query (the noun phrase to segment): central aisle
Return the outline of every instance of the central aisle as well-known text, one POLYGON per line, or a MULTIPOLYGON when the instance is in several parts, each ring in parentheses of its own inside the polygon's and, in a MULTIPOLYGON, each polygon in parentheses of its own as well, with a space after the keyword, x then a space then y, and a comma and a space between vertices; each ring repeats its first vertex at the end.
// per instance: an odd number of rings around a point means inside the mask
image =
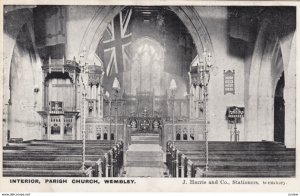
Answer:
POLYGON ((165 169, 163 159, 164 152, 159 144, 159 134, 150 134, 152 135, 147 135, 131 136, 132 143, 126 153, 126 158, 125 169, 127 177, 163 177, 165 169))

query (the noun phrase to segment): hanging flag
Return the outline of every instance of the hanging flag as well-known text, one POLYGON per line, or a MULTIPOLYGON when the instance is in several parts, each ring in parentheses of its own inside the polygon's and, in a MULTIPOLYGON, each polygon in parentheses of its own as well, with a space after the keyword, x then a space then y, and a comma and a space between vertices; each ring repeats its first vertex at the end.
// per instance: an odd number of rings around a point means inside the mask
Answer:
MULTIPOLYGON (((96 53, 102 60, 103 58, 105 75, 104 74, 103 84, 105 89, 110 91, 112 88, 113 81, 116 76, 121 83, 122 81, 122 72, 130 70, 130 58, 131 60, 130 51, 131 40, 132 34, 130 28, 130 22, 132 14, 132 8, 128 8, 121 11, 108 25, 98 46, 96 53)), ((121 86, 122 89, 122 83, 121 86)))
POLYGON ((59 44, 65 44, 66 42, 66 27, 65 29, 66 21, 65 22, 66 14, 66 8, 63 6, 41 6, 39 7, 34 12, 34 21, 37 45, 42 47, 47 46, 53 46, 59 44))

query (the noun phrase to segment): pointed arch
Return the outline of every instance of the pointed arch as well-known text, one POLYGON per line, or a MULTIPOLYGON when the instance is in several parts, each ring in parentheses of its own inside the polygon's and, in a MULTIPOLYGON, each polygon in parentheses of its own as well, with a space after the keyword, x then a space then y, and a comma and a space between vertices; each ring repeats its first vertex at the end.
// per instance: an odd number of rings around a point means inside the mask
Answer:
MULTIPOLYGON (((285 64, 284 61, 285 57, 283 55, 287 52, 283 50, 281 40, 278 35, 271 31, 269 27, 271 22, 266 18, 261 24, 260 29, 255 44, 250 66, 249 81, 248 80, 249 88, 245 93, 245 108, 246 106, 245 115, 245 125, 246 141, 259 141, 263 140, 274 141, 274 114, 274 96, 277 82, 284 71, 287 80, 294 77, 294 72, 288 74, 286 70, 289 65, 285 64)), ((284 98, 292 99, 286 103, 294 101, 295 97, 291 91, 295 90, 295 85, 292 81, 288 92, 289 96, 284 98)), ((294 124, 285 116, 285 125, 289 123, 294 124)), ((295 132, 291 131, 292 135, 291 138, 295 136, 295 132)), ((287 54, 292 55, 294 51, 287 54)), ((294 67, 291 64, 290 67, 294 67)), ((286 86, 285 91, 286 93, 286 86)))
MULTIPOLYGON (((97 48, 97 44, 98 44, 108 24, 125 6, 103 6, 98 9, 88 26, 85 32, 78 51, 77 55, 80 56, 80 53, 86 48, 87 55, 85 60, 88 62, 93 61, 94 55, 97 48)), ((193 6, 170 6, 169 8, 175 13, 187 28, 191 35, 194 41, 198 54, 200 54, 203 52, 204 48, 210 51, 214 57, 214 52, 212 43, 210 37, 206 28, 201 18, 193 6)))

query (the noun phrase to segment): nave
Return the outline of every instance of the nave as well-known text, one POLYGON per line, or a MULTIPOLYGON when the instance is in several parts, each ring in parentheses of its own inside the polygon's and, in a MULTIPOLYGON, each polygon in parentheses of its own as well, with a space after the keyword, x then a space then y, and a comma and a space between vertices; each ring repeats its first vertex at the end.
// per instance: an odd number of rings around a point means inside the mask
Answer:
POLYGON ((82 141, 49 141, 35 140, 19 143, 11 143, 3 148, 3 176, 36 177, 175 177, 179 178, 210 177, 295 177, 295 149, 287 148, 282 144, 271 142, 209 142, 208 157, 208 165, 206 165, 205 146, 205 142, 185 141, 168 142, 166 154, 163 152, 158 140, 158 135, 132 136, 132 143, 128 146, 128 150, 124 151, 124 142, 104 141, 96 141, 86 140, 85 157, 83 160, 82 141))

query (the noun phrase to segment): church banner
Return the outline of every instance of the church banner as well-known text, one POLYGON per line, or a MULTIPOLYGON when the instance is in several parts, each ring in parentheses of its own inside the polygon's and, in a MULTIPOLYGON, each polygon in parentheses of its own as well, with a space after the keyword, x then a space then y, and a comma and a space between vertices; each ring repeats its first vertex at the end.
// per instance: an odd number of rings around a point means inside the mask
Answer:
POLYGON ((54 6, 50 9, 46 6, 43 7, 43 8, 35 12, 34 13, 35 23, 36 39, 37 45, 42 46, 53 46, 59 44, 64 44, 66 41, 65 21, 66 13, 65 7, 61 6, 54 6))

